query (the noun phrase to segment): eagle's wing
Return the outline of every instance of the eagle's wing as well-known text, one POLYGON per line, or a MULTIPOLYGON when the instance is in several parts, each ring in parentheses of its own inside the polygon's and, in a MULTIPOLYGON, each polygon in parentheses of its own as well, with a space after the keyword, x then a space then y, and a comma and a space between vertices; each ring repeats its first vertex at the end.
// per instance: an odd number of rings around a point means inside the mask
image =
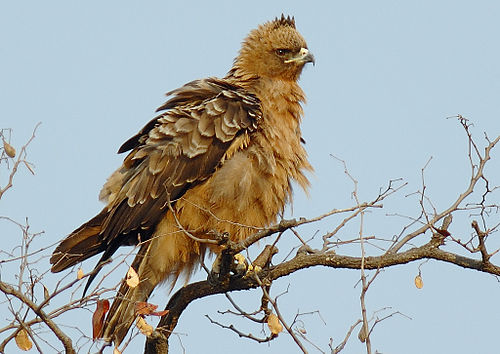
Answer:
POLYGON ((51 259, 52 271, 61 271, 97 253, 104 252, 100 261, 104 261, 112 255, 120 245, 136 244, 149 238, 157 225, 168 209, 168 202, 175 203, 190 187, 207 179, 224 160, 226 154, 233 143, 237 143, 239 137, 257 129, 257 123, 261 116, 260 102, 256 96, 247 92, 241 87, 220 79, 212 78, 194 81, 166 94, 172 97, 157 111, 164 111, 151 121, 137 134, 122 145, 118 152, 131 151, 125 159, 122 167, 113 174, 105 185, 100 197, 108 203, 101 213, 69 235, 56 249, 51 259))

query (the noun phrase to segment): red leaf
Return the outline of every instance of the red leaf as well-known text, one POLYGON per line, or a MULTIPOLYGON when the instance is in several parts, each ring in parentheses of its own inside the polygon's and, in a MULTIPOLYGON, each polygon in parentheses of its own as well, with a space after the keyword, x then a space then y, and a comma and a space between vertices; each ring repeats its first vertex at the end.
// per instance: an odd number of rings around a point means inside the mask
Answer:
POLYGON ((98 300, 97 302, 97 306, 92 318, 93 336, 94 340, 102 337, 103 326, 104 322, 105 315, 109 309, 110 305, 108 300, 106 299, 104 300, 98 300))
POLYGON ((149 315, 151 314, 157 309, 158 305, 155 305, 150 303, 144 302, 136 302, 135 305, 135 311, 136 315, 149 315))
POLYGON ((147 315, 158 316, 160 317, 165 315, 170 311, 166 310, 160 311, 155 311, 158 307, 158 305, 156 305, 146 302, 136 302, 135 305, 135 313, 136 315, 145 316, 147 315))

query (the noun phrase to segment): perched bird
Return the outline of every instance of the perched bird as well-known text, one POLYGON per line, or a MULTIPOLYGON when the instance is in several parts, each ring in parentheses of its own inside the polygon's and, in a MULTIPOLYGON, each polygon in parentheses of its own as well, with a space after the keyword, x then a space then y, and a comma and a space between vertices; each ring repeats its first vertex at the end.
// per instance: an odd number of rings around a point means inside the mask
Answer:
POLYGON ((214 234, 227 233, 232 240, 238 241, 275 222, 292 195, 292 180, 306 190, 309 184, 305 171, 312 171, 303 144, 300 126, 305 96, 297 82, 305 64, 314 61, 305 40, 296 29, 294 18, 282 16, 263 24, 249 33, 232 67, 224 78, 209 78, 193 81, 166 94, 170 97, 158 110, 159 114, 119 148, 119 153, 130 151, 124 160, 123 165, 110 176, 100 194, 100 199, 107 204, 100 213, 74 231, 58 245, 50 260, 53 272, 59 272, 99 253, 103 253, 99 263, 108 260, 119 247, 125 245, 139 245, 139 250, 132 264, 140 279, 139 286, 132 288, 123 283, 106 318, 103 334, 105 340, 120 344, 135 318, 134 306, 137 301, 146 301, 155 287, 165 281, 175 282, 181 274, 189 276, 200 263, 207 251, 217 254, 221 249, 214 243, 202 242, 214 238, 214 234))

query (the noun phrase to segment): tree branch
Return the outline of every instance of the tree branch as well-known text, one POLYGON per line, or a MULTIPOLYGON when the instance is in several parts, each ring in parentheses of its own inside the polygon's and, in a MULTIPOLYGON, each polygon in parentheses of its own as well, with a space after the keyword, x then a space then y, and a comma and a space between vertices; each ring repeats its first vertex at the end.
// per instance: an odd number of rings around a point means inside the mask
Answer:
MULTIPOLYGON (((289 260, 269 269, 262 270, 259 274, 262 283, 270 283, 279 278, 287 276, 299 270, 317 266, 324 266, 332 268, 353 269, 359 269, 374 270, 408 263, 422 259, 435 259, 456 265, 464 268, 476 270, 500 276, 500 267, 491 263, 462 256, 439 249, 431 240, 428 244, 399 253, 393 253, 376 256, 357 257, 338 255, 332 252, 306 254, 302 253, 289 260)), ((148 348, 157 347, 152 344, 159 339, 166 342, 177 324, 180 316, 186 307, 194 300, 208 296, 232 291, 253 289, 260 286, 255 277, 250 274, 242 278, 231 278, 229 282, 218 284, 213 284, 208 281, 201 281, 184 286, 172 296, 165 309, 169 311, 167 315, 162 317, 156 331, 155 337, 149 337, 147 340, 145 353, 161 353, 157 351, 152 351, 148 348)))
POLYGON ((76 353, 73 347, 71 339, 60 330, 60 329, 44 311, 37 305, 28 298, 18 291, 11 286, 3 282, 0 282, 0 291, 6 294, 11 295, 17 298, 29 307, 35 314, 39 316, 41 320, 45 323, 61 342, 63 345, 67 354, 74 354, 76 353))
POLYGON ((0 200, 4 193, 13 186, 13 181, 14 177, 17 172, 18 168, 21 163, 24 163, 26 167, 31 171, 29 172, 34 173, 29 164, 26 160, 26 151, 29 144, 34 140, 36 131, 42 122, 38 122, 33 131, 32 135, 22 148, 16 160, 13 165, 12 170, 9 176, 7 184, 2 188, 0 186, 0 200))

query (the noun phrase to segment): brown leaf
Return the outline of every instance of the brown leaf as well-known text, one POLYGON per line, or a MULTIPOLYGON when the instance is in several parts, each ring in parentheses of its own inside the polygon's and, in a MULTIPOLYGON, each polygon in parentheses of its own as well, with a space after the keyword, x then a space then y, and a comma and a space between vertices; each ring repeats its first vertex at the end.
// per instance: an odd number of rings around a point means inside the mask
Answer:
POLYGON ((153 332, 153 327, 147 323, 143 317, 139 316, 137 318, 136 325, 138 329, 139 329, 141 333, 147 336, 150 336, 153 332))
POLYGON ((135 313, 136 315, 145 316, 145 315, 158 316, 160 317, 165 315, 170 311, 168 310, 159 311, 155 311, 158 307, 158 305, 156 305, 146 302, 136 302, 135 305, 135 313))
POLYGON ((155 311, 157 309, 158 305, 156 305, 146 302, 136 302, 135 305, 135 314, 138 315, 149 315, 155 311))
POLYGON ((24 350, 22 351, 27 351, 31 349, 33 344, 28 336, 28 334, 26 330, 25 329, 21 329, 17 334, 15 337, 15 341, 19 349, 24 350))
POLYGON ((84 273, 82 268, 79 268, 77 272, 77 279, 79 280, 83 278, 84 277, 84 273))
POLYGON ((94 340, 102 337, 103 326, 104 322, 105 315, 109 309, 110 305, 108 300, 106 299, 104 300, 98 300, 97 302, 97 306, 92 318, 93 336, 94 340))
POLYGON ((122 352, 116 347, 114 347, 113 354, 122 354, 122 352))
POLYGON ((272 334, 276 335, 282 332, 283 328, 282 324, 280 322, 278 317, 274 314, 270 314, 268 317, 267 322, 269 328, 272 334))
POLYGON ((126 282, 129 287, 134 288, 138 286, 139 282, 139 277, 136 271, 131 267, 129 267, 126 278, 126 282))
POLYGON ((423 280, 420 274, 416 276, 414 281, 415 283, 415 285, 418 289, 422 289, 423 287, 423 280))
POLYGON ((155 316, 157 316, 161 317, 169 313, 169 310, 164 310, 160 311, 153 312, 149 315, 155 316))
POLYGON ((3 146, 4 150, 9 157, 14 158, 16 154, 16 152, 15 148, 8 143, 4 140, 3 142, 3 146))

